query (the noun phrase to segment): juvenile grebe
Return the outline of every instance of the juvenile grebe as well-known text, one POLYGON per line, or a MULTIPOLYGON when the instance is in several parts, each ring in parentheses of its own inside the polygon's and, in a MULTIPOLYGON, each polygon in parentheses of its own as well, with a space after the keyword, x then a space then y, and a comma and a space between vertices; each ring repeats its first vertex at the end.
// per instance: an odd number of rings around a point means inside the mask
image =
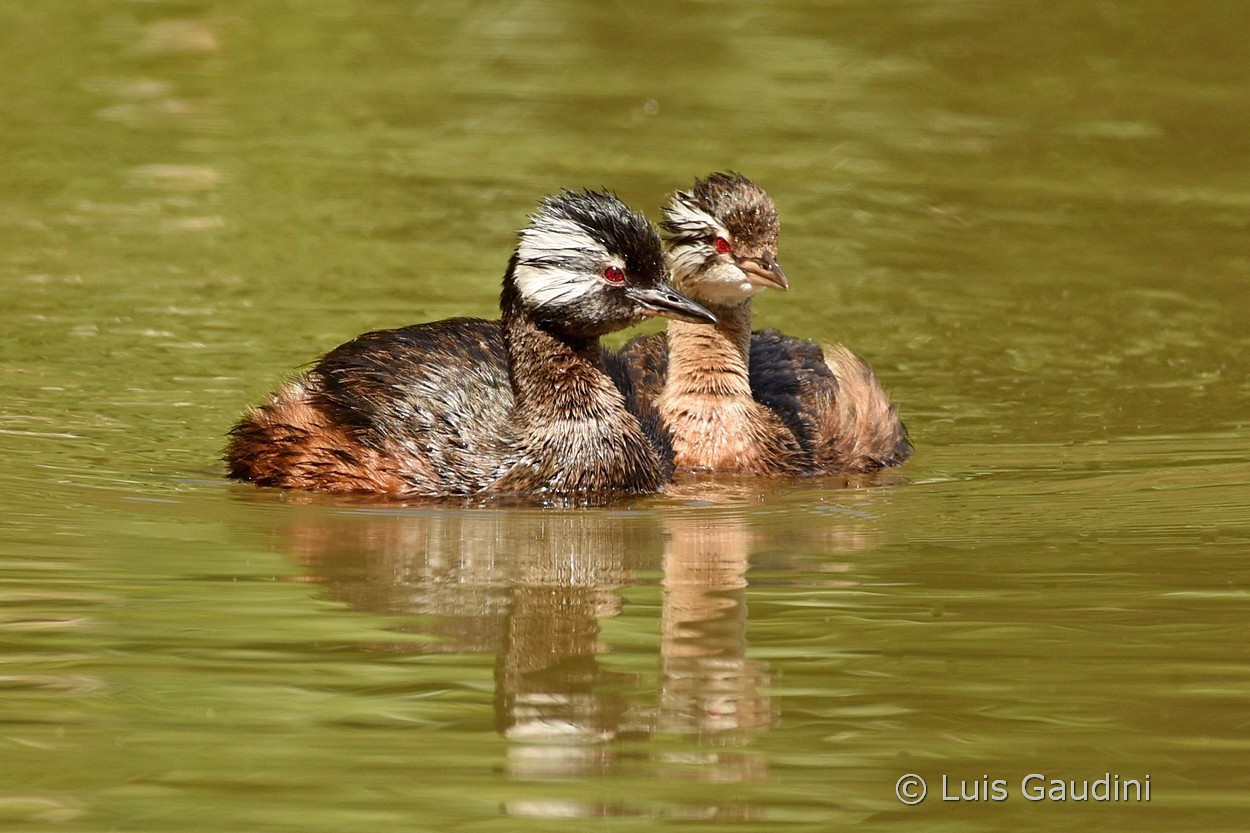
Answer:
POLYGON ((599 337, 656 314, 710 324, 716 318, 666 283, 660 239, 649 223, 611 194, 584 190, 547 197, 524 230, 503 280, 500 321, 460 318, 365 334, 331 351, 307 375, 285 385, 232 429, 226 455, 229 476, 265 486, 408 496, 500 494, 573 496, 578 499, 657 491, 669 475, 665 464, 605 371, 599 337))
POLYGON ((633 339, 615 356, 609 354, 609 366, 633 411, 666 427, 677 467, 769 475, 874 470, 903 463, 912 452, 905 429, 868 364, 843 346, 823 349, 815 343, 770 330, 751 334, 750 299, 764 288, 788 289, 788 282, 776 259, 779 220, 772 199, 754 182, 736 173, 716 173, 673 195, 665 206, 662 226, 674 285, 713 311, 719 322, 713 327, 692 327, 673 320, 665 333, 633 339))

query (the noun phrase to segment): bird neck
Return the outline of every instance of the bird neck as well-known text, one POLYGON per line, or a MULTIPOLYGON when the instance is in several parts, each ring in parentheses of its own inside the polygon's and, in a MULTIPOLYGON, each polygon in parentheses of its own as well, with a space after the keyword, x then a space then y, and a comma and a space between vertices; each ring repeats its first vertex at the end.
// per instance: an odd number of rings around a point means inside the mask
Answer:
POLYGON ((540 426, 559 420, 608 419, 624 410, 623 399, 607 374, 598 337, 555 332, 541 326, 527 313, 513 285, 506 281, 501 303, 503 332, 515 402, 515 417, 522 423, 540 426))
POLYGON ((695 324, 672 320, 668 324, 669 361, 666 392, 697 394, 705 396, 751 397, 749 378, 749 355, 751 335, 751 317, 749 300, 727 306, 704 304, 718 317, 715 325, 695 324))
POLYGON ((539 489, 556 494, 606 495, 624 492, 655 492, 665 479, 662 465, 637 418, 626 409, 624 398, 607 373, 598 336, 574 336, 553 332, 539 325, 523 308, 514 288, 506 284, 501 302, 503 335, 514 399, 513 417, 519 464, 492 487, 498 491, 533 491, 539 489))

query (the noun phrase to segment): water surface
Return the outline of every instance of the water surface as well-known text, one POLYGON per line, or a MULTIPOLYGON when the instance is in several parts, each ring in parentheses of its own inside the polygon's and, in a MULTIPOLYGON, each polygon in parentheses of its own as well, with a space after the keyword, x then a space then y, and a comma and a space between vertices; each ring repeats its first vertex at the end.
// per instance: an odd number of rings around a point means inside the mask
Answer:
POLYGON ((0 826, 7 830, 420 830, 633 828, 838 829, 1241 830, 1250 800, 1250 651, 1247 647, 1250 444, 1249 234, 1250 9, 1237 2, 1018 2, 502 3, 48 0, 0 5, 0 279, 5 348, 0 357, 0 487, 0 826), (794 288, 756 301, 757 323, 857 349, 892 390, 920 451, 900 474, 776 483, 721 481, 595 511, 408 507, 275 493, 223 482, 218 456, 230 422, 293 369, 361 331, 456 315, 492 316, 514 233, 540 196, 562 187, 609 186, 654 217, 665 193, 724 167, 744 171, 770 189, 783 218, 781 257, 794 288), (1067 780, 1151 777, 1150 802, 1026 802, 1017 786, 1032 771, 1067 780), (942 801, 941 775, 958 788, 1005 779, 1008 801, 942 801), (907 772, 929 779, 929 800, 909 808, 893 792, 907 772))

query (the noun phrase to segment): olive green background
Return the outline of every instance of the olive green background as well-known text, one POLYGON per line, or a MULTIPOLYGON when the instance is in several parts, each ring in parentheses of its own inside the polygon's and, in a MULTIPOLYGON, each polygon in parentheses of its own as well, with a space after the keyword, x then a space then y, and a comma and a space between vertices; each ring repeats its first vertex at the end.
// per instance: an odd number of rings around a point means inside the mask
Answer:
POLYGON ((1250 650, 1248 643, 1250 280, 1250 4, 1148 0, 634 3, 17 0, 0 3, 0 652, 0 826, 10 831, 334 831, 663 829, 1240 831, 1250 807, 1250 650), (757 324, 851 346, 872 362, 908 421, 919 452, 902 471, 857 481, 713 482, 603 510, 421 508, 270 493, 222 481, 218 456, 230 422, 293 369, 361 331, 456 315, 491 316, 514 235, 540 196, 563 187, 609 186, 655 218, 665 193, 727 167, 753 176, 775 196, 783 222, 780 257, 794 288, 756 299, 757 324), (1069 780, 1152 777, 1150 803, 1027 803, 1016 785, 1030 771, 1069 780), (941 801, 940 775, 1009 779, 1007 802, 941 801), (929 800, 909 808, 894 798, 895 781, 911 771, 930 779, 929 800))

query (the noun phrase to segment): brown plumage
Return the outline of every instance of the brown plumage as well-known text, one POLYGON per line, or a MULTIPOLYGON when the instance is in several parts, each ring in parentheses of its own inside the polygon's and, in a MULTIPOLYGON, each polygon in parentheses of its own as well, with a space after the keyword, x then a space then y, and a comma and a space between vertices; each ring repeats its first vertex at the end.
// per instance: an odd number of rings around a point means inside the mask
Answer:
POLYGON ((646 421, 662 426, 677 468, 760 474, 799 475, 811 470, 808 453, 778 412, 753 398, 748 373, 747 344, 751 338, 749 326, 738 319, 747 311, 743 306, 717 307, 718 323, 712 327, 669 326, 667 332, 632 340, 609 365, 627 395, 627 404, 646 421))
POLYGON ((397 470, 380 450, 361 443, 347 426, 336 422, 317 401, 306 380, 293 380, 282 387, 232 429, 226 459, 229 477, 252 482, 259 486, 315 489, 321 491, 399 493, 406 487, 397 470))
POLYGON ((750 298, 766 287, 785 289, 789 286, 776 261, 778 218, 772 201, 758 185, 737 174, 713 174, 686 192, 677 192, 666 205, 662 227, 674 283, 717 314, 717 325, 693 329, 672 321, 666 333, 633 339, 619 354, 609 355, 609 367, 634 412, 665 427, 677 467, 767 475, 874 470, 903 463, 912 451, 903 425, 868 365, 844 347, 827 348, 771 330, 751 333, 750 298))
POLYGON ((826 346, 771 330, 754 332, 750 345, 752 395, 781 416, 807 450, 815 472, 868 472, 901 465, 912 455, 911 442, 894 406, 866 361, 842 345, 826 346))
POLYGON ((454 319, 362 335, 328 353, 307 375, 282 387, 270 400, 248 414, 232 431, 226 455, 229 476, 263 485, 340 492, 363 492, 405 497, 493 494, 570 497, 581 502, 605 499, 617 494, 656 491, 668 476, 666 466, 604 369, 599 336, 656 314, 706 321, 714 317, 666 285, 658 236, 648 223, 608 193, 567 193, 546 199, 525 230, 504 278, 500 320, 454 319))

